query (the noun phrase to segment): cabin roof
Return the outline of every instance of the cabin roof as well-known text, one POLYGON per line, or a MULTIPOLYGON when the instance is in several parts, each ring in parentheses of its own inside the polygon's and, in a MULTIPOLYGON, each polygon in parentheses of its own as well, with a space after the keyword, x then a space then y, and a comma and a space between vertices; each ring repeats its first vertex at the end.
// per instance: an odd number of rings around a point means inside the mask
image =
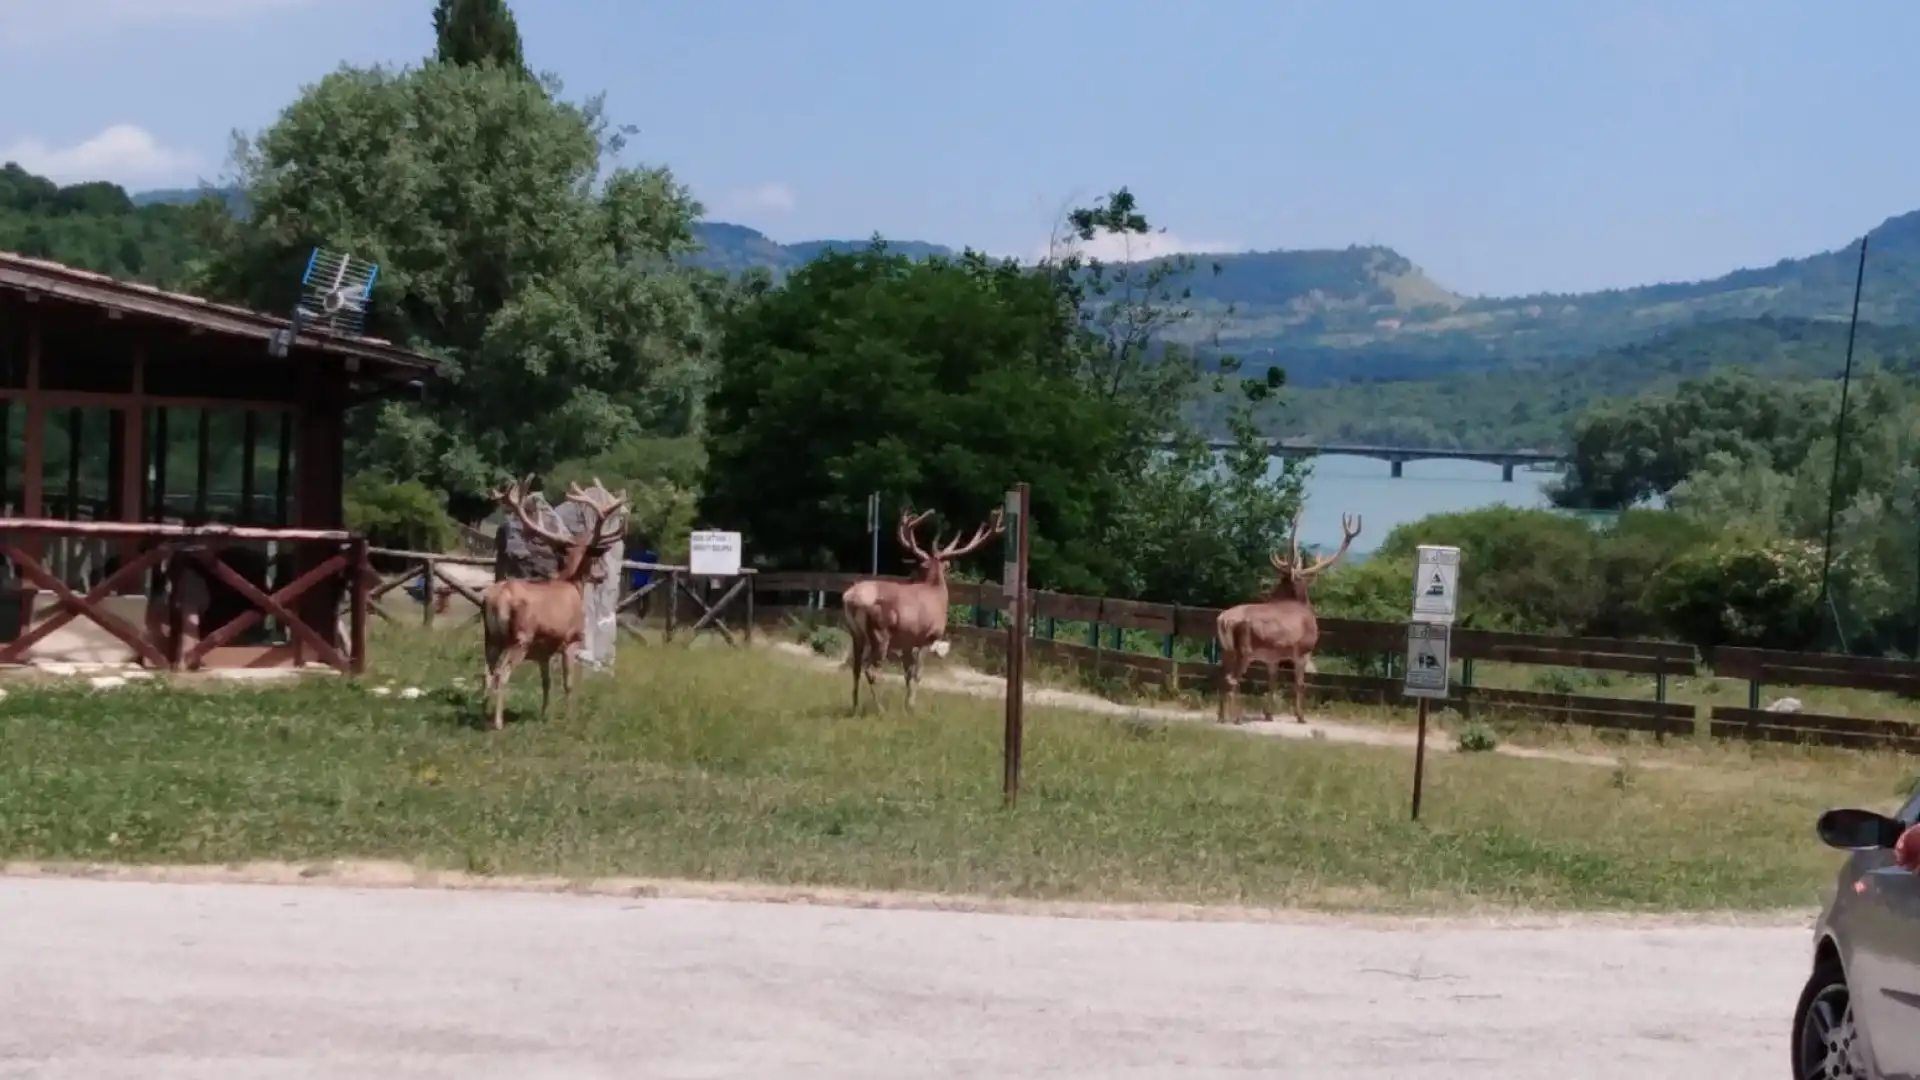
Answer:
MULTIPOLYGON (((182 293, 177 293, 15 253, 0 250, 0 288, 158 319, 232 337, 256 338, 264 344, 276 331, 288 329, 291 320, 182 293)), ((388 380, 428 378, 439 373, 434 360, 377 338, 334 335, 304 327, 292 346, 295 351, 311 351, 360 361, 362 371, 388 380)))

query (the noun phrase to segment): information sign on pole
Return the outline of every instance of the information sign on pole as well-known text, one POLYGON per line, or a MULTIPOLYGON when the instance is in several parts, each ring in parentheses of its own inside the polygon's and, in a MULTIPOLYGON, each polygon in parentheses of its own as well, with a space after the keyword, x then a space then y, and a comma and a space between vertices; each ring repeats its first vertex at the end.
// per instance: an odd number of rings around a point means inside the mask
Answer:
POLYGON ((1445 699, 1448 695, 1451 627, 1444 623, 1410 622, 1408 626, 1407 658, 1402 691, 1405 696, 1429 699, 1445 699))
POLYGON ((689 572, 694 576, 731 577, 740 575, 742 557, 741 532, 703 530, 691 532, 689 544, 689 572))
POLYGON ((1417 548, 1417 555, 1412 612, 1414 620, 1450 623, 1456 618, 1461 551, 1458 547, 1422 545, 1417 548))
POLYGON ((1430 701, 1448 698, 1451 631, 1457 612, 1461 550, 1454 546, 1420 545, 1417 550, 1405 672, 1401 693, 1417 701, 1417 729, 1411 815, 1416 822, 1420 816, 1430 701))

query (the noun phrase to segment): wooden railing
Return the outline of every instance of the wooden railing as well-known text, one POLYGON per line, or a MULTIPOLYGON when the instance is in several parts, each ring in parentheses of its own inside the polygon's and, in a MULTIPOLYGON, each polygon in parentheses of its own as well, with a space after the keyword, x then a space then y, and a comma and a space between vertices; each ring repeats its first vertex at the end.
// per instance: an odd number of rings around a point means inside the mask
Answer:
POLYGON ((214 667, 298 666, 314 660, 348 673, 365 669, 366 594, 354 582, 364 580, 369 551, 365 539, 344 531, 0 518, 0 552, 19 580, 19 633, 0 646, 0 665, 47 660, 51 654, 80 652, 106 662, 129 662, 177 671, 214 667), (241 645, 239 637, 270 622, 287 640, 267 645, 241 645), (90 624, 102 633, 89 636, 73 624, 90 624), (336 618, 343 600, 347 609, 344 621, 336 618), (71 552, 84 549, 77 568, 71 552), (41 593, 51 595, 51 605, 40 604, 41 593), (68 581, 83 581, 84 594, 68 581))
MULTIPOLYGON (((714 633, 730 644, 740 643, 725 617, 736 602, 745 607, 742 624, 745 641, 752 641, 755 570, 745 569, 729 581, 717 601, 702 595, 696 584, 710 579, 693 575, 687 566, 626 561, 622 562, 622 596, 615 611, 619 627, 637 637, 655 594, 664 591, 666 598, 662 611, 664 640, 671 642, 682 629, 682 601, 692 608, 693 620, 685 629, 690 639, 704 633, 714 633), (647 578, 636 584, 635 576, 647 578)), ((385 570, 370 587, 373 614, 392 623, 395 617, 378 602, 389 593, 404 588, 421 601, 421 624, 432 627, 440 615, 447 614, 453 597, 463 598, 475 608, 462 625, 478 622, 485 589, 493 580, 496 561, 492 556, 420 552, 373 547, 369 554, 385 570), (471 568, 481 573, 461 573, 457 568, 471 568)))
POLYGON ((1759 703, 1762 685, 1839 687, 1895 694, 1905 697, 1920 695, 1920 663, 1908 660, 1723 647, 1713 650, 1712 663, 1715 674, 1748 680, 1749 692, 1747 707, 1713 706, 1710 715, 1710 731, 1717 736, 1769 741, 1803 741, 1810 737, 1827 744, 1860 747, 1891 746, 1920 753, 1920 726, 1903 720, 1763 709, 1759 703))
MULTIPOLYGON (((1667 735, 1696 734, 1699 720, 1695 705, 1668 700, 1668 679, 1702 674, 1699 651, 1685 643, 1605 638, 1555 636, 1455 628, 1451 653, 1462 664, 1448 702, 1468 716, 1480 710, 1523 712, 1556 722, 1667 735), (1571 668, 1651 677, 1653 700, 1598 694, 1474 686, 1475 662, 1571 668)), ((1035 617, 1030 655, 1039 661, 1077 670, 1089 676, 1179 692, 1211 692, 1219 685, 1219 669, 1209 656, 1195 657, 1192 644, 1212 642, 1218 609, 1154 604, 1036 591, 1030 605, 1035 617), (1109 645, 1107 630, 1144 632, 1159 638, 1157 656, 1109 645), (1087 643, 1057 640, 1046 628, 1061 621, 1087 623, 1087 643)), ((1747 708, 1711 708, 1706 731, 1717 737, 1814 742, 1853 747, 1891 747, 1920 751, 1920 722, 1761 709, 1758 688, 1767 684, 1835 686, 1920 695, 1920 662, 1722 648, 1715 652, 1712 674, 1749 680, 1747 708)), ((1306 681, 1316 698, 1404 706, 1395 669, 1404 662, 1406 624, 1323 617, 1318 654, 1356 657, 1375 662, 1381 676, 1315 672, 1306 681)), ((760 611, 771 617, 792 610, 774 600, 780 595, 805 595, 805 606, 817 610, 837 604, 839 594, 865 574, 766 572, 756 579, 760 611)), ((953 605, 985 612, 1005 610, 998 585, 958 583, 949 586, 953 605)), ((955 621, 949 634, 957 643, 996 654, 1005 632, 955 621)), ((1257 669, 1249 679, 1249 691, 1264 691, 1264 672, 1257 669)))

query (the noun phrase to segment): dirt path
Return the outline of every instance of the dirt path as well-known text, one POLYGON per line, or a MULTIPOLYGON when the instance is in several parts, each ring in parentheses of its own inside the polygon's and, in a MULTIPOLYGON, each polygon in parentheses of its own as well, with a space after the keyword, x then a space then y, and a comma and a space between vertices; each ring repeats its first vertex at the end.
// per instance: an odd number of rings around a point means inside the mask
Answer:
MULTIPOLYGON (((1310 713, 1304 726, 1286 717, 1272 721, 1250 720, 1232 729, 1259 736, 1299 739, 1321 739, 1333 742, 1413 749, 1417 740, 1413 733, 1348 724, 1310 713)), ((1084 692, 1029 686, 1026 700, 1037 705, 1142 720, 1216 723, 1214 713, 1172 707, 1123 704, 1084 692)), ((926 671, 921 685, 925 690, 999 699, 1005 692, 1005 679, 952 662, 939 669, 926 671)), ((1619 766, 1619 757, 1573 751, 1500 745, 1493 752, 1515 758, 1555 761, 1612 768, 1619 766)), ((824 670, 846 670, 844 661, 824 658, 794 642, 775 642, 774 648, 780 654, 805 661, 824 670)), ((1636 767, 1651 769, 1692 769, 1688 763, 1652 759, 1635 761, 1636 767)), ((1431 753, 1457 753, 1454 744, 1430 731, 1427 750, 1431 753)), ((896 671, 882 674, 898 686, 900 677, 896 671)))
POLYGON ((49 1077, 676 1077, 833 1078, 1338 1076, 1344 1080, 1772 1075, 1779 1068, 1807 941, 1804 927, 1625 928, 1574 924, 1544 930, 1091 920, 500 892, 1 879, 0 1073, 49 1077))

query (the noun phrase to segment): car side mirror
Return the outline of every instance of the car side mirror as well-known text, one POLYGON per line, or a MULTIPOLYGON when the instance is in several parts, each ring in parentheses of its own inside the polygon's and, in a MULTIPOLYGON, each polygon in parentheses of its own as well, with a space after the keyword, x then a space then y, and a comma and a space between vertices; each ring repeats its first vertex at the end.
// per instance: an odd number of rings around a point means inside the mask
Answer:
POLYGON ((1845 850, 1864 850, 1891 849, 1897 844, 1906 826, 1896 819, 1865 809, 1835 809, 1822 813, 1816 827, 1821 840, 1830 847, 1845 850))

